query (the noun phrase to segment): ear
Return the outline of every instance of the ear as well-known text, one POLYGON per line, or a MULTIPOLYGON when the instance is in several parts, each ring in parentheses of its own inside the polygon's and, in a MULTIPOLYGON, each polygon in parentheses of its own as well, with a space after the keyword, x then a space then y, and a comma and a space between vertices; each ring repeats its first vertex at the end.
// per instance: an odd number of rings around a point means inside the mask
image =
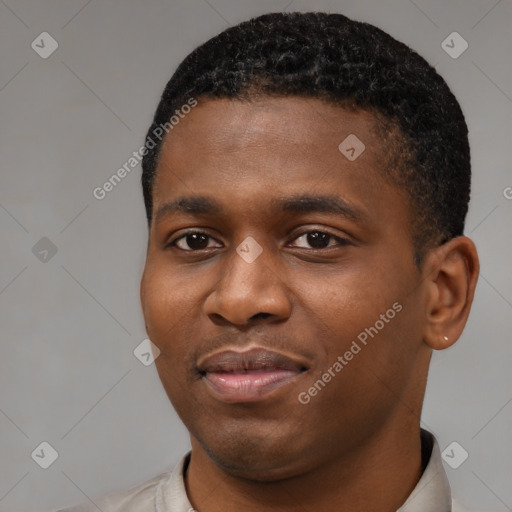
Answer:
POLYGON ((431 349, 440 350, 446 348, 454 344, 460 336, 463 330, 470 312, 479 273, 479 261, 476 248, 472 240, 465 236, 459 236, 434 249, 428 253, 425 260, 424 271, 427 288, 426 313, 426 329, 424 335, 424 341, 431 349))

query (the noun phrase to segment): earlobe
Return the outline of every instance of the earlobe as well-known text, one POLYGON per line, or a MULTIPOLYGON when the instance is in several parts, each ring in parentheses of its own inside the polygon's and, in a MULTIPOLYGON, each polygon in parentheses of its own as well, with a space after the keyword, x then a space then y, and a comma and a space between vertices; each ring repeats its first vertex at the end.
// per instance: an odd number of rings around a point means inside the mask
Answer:
POLYGON ((479 272, 479 261, 475 245, 469 237, 459 236, 432 250, 430 258, 429 274, 425 277, 428 281, 428 296, 426 304, 426 330, 424 334, 424 341, 431 349, 440 350, 452 346, 460 336, 466 323, 471 308, 479 272))

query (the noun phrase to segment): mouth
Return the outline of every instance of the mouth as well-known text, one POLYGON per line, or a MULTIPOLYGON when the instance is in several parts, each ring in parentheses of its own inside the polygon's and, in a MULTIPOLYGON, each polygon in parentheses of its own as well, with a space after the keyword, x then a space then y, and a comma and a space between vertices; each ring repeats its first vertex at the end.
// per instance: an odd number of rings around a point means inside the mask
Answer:
POLYGON ((234 350, 225 350, 198 361, 198 372, 214 397, 228 403, 256 402, 270 397, 277 389, 293 382, 309 368, 301 361, 294 357, 290 357, 280 353, 260 348, 255 348, 242 352, 234 350))

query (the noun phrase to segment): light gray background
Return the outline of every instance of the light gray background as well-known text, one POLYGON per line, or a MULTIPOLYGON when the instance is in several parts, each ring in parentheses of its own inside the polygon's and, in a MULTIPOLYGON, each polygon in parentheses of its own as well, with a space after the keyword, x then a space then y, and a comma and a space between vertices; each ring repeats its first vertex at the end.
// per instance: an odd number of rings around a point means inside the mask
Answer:
POLYGON ((101 202, 92 196, 93 188, 100 186, 141 146, 162 89, 179 62, 196 46, 230 25, 265 12, 285 10, 329 10, 375 24, 420 52, 446 78, 462 105, 469 126, 474 175, 472 200, 466 230, 478 246, 482 267, 472 315, 463 336, 454 347, 434 355, 423 414, 423 426, 434 432, 443 449, 455 440, 469 452, 469 458, 456 470, 446 466, 455 497, 470 510, 512 510, 512 442, 510 436, 512 419, 511 342, 512 275, 510 271, 512 202, 503 194, 512 184, 510 151, 512 120, 511 0, 256 1, 252 0, 107 1, 93 0, 0 0, 0 152, 1 164, 0 211, 0 293, 0 509, 5 512, 50 510, 141 482, 171 467, 188 448, 188 435, 171 408, 153 366, 142 366, 132 351, 146 337, 137 293, 147 237, 138 166, 101 202), (441 47, 441 42, 455 30, 469 42, 469 50, 454 60, 441 47), (30 454, 44 440, 58 451, 58 459, 46 470, 39 468, 30 454), (42 31, 48 31, 60 46, 48 59, 42 59, 30 46, 42 31), (45 235, 57 246, 59 252, 45 263, 36 258, 31 249, 45 235))

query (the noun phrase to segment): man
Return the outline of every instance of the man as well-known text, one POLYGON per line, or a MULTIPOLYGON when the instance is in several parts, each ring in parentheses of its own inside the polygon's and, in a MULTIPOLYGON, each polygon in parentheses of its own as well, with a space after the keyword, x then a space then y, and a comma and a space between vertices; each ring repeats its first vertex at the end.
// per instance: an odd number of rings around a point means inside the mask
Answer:
POLYGON ((419 426, 431 352, 451 346, 459 338, 468 317, 480 268, 475 245, 463 233, 470 188, 470 158, 466 126, 461 109, 445 82, 422 57, 377 28, 333 13, 273 13, 230 28, 196 49, 182 62, 165 89, 146 140, 142 181, 149 231, 147 258, 141 284, 141 301, 148 335, 160 352, 155 363, 167 395, 190 433, 192 449, 174 469, 144 484, 71 510, 186 512, 275 511, 314 511, 446 512, 452 510, 450 491, 435 437, 419 426))

